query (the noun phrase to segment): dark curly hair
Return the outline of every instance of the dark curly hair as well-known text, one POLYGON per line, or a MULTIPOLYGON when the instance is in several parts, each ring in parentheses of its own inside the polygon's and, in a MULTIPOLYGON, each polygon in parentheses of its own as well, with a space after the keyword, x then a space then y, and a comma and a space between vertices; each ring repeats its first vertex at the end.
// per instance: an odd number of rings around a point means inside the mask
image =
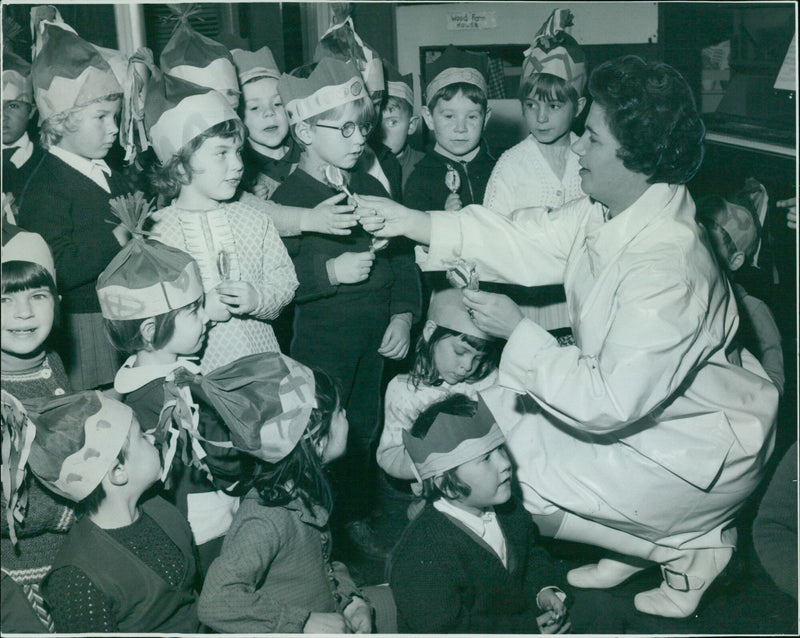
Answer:
POLYGON ((679 72, 665 63, 648 62, 637 56, 628 55, 605 62, 595 69, 589 80, 589 91, 594 101, 605 110, 606 122, 620 146, 618 155, 627 169, 647 175, 649 183, 683 184, 689 181, 700 167, 704 153, 703 141, 705 127, 698 113, 691 89, 679 72))

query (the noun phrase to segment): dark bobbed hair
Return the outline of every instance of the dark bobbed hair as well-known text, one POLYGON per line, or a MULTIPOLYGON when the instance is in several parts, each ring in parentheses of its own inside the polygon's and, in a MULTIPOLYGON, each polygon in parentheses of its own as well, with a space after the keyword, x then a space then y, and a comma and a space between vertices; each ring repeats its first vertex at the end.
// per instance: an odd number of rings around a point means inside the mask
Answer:
POLYGON ((538 99, 547 102, 569 102, 577 109, 579 96, 575 88, 562 78, 548 73, 535 73, 528 76, 521 84, 518 93, 518 99, 524 105, 525 100, 531 98, 538 99))
POLYGON ((163 164, 155 163, 150 168, 149 179, 153 188, 163 197, 166 202, 170 202, 179 195, 181 188, 185 185, 190 184, 193 178, 193 173, 190 163, 191 157, 202 145, 207 139, 218 137, 243 141, 246 136, 244 124, 238 119, 231 119, 217 124, 192 139, 174 156, 163 164))
POLYGON ((460 92, 468 99, 481 107, 485 115, 488 104, 487 94, 477 86, 471 83, 463 82, 457 82, 447 85, 438 90, 428 101, 427 105, 431 113, 439 101, 444 100, 450 100, 460 92))
POLYGON ((203 295, 197 300, 184 306, 153 317, 155 324, 155 328, 152 342, 146 342, 139 328, 147 318, 126 320, 113 320, 103 317, 103 322, 107 337, 116 349, 127 354, 133 354, 145 350, 160 350, 173 338, 175 330, 175 321, 179 313, 196 308, 203 304, 203 295))
POLYGON ((437 325, 427 341, 422 334, 417 341, 414 364, 409 374, 411 382, 414 388, 419 388, 420 384, 436 386, 442 383, 439 372, 435 365, 433 356, 435 345, 444 338, 451 337, 459 338, 483 355, 481 362, 474 373, 464 381, 474 383, 487 377, 497 366, 497 359, 500 352, 499 343, 496 339, 487 340, 437 325))
POLYGON ((254 487, 258 493, 261 503, 266 506, 283 506, 298 497, 309 509, 315 504, 321 505, 330 513, 333 509, 333 499, 331 489, 326 476, 322 458, 317 451, 317 444, 329 435, 332 419, 340 404, 340 394, 334 379, 321 369, 313 368, 317 406, 312 411, 304 434, 291 452, 277 463, 271 463, 248 456, 249 477, 229 493, 242 496, 254 487))
POLYGON ((57 329, 60 324, 60 301, 56 284, 48 270, 43 266, 34 262, 12 260, 2 263, 2 294, 11 294, 39 288, 48 288, 54 300, 54 314, 53 329, 57 329))
MULTIPOLYGON (((446 414, 467 417, 474 416, 477 409, 477 402, 463 394, 457 393, 431 405, 420 413, 413 424, 410 433, 416 438, 424 440, 435 420, 441 414, 446 414)), ((451 468, 440 475, 439 484, 435 484, 438 477, 430 477, 423 480, 422 485, 422 495, 425 500, 430 502, 442 497, 450 499, 457 499, 470 496, 471 492, 471 487, 459 479, 457 475, 457 468, 451 468)))
POLYGON ((589 81, 589 91, 594 101, 604 109, 607 124, 620 146, 618 154, 626 169, 647 175, 649 183, 684 184, 692 178, 700 167, 704 153, 703 141, 705 127, 698 113, 691 88, 679 72, 669 65, 659 62, 647 62, 638 56, 628 55, 603 63, 594 70, 589 81))

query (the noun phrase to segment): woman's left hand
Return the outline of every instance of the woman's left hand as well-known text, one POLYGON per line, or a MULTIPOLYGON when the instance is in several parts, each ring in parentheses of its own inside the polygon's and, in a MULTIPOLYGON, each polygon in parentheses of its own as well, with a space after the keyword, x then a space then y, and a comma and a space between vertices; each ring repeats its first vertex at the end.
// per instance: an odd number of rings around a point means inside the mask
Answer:
POLYGON ((515 328, 523 318, 523 314, 515 302, 506 295, 463 289, 464 303, 475 325, 489 335, 504 339, 508 339, 515 328))
POLYGON ((350 604, 344 609, 343 614, 348 626, 350 633, 372 633, 372 611, 370 605, 362 598, 355 596, 350 604))
POLYGON ((221 302, 227 306, 232 315, 245 315, 252 314, 258 306, 259 300, 258 292, 249 282, 243 281, 222 281, 216 288, 221 302))

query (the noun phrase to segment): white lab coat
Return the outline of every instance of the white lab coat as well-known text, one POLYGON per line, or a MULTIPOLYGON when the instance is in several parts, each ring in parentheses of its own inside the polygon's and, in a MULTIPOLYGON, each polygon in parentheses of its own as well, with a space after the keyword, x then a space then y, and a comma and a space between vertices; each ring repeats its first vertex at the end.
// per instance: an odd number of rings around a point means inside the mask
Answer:
POLYGON ((745 351, 742 367, 728 361, 725 352, 737 331, 738 315, 730 285, 717 269, 704 234, 694 220, 695 204, 684 186, 654 184, 627 210, 606 222, 603 206, 583 197, 548 215, 545 210, 529 210, 514 223, 481 207, 472 205, 455 214, 433 212, 430 249, 417 251, 422 270, 440 269, 455 257, 476 261, 481 280, 510 282, 530 286, 564 282, 575 346, 559 347, 551 334, 525 318, 509 337, 500 365, 499 385, 531 397, 517 413, 518 422, 509 434, 509 448, 516 462, 527 508, 534 513, 550 513, 559 507, 653 541, 669 538, 689 540, 731 519, 761 479, 773 445, 778 392, 756 360, 745 351))

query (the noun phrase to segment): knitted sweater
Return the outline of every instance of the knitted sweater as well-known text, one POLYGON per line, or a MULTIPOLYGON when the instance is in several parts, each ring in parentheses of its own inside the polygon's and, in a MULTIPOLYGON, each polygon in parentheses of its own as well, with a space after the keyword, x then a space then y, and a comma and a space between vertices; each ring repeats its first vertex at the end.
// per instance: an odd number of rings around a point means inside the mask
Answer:
POLYGON ((429 505, 410 523, 391 555, 388 565, 388 578, 397 606, 399 631, 409 633, 538 633, 536 595, 542 588, 560 584, 560 577, 546 550, 534 545, 534 529, 530 516, 516 499, 494 509, 506 541, 508 567, 506 568, 493 550, 463 525, 429 505))

